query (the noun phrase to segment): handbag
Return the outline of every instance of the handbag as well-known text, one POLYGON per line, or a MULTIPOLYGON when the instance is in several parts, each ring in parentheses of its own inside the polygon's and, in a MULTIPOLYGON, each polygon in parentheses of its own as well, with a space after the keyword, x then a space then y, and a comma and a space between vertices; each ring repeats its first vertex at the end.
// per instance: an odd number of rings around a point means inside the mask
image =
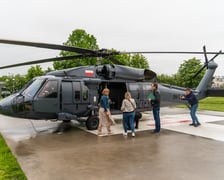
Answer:
POLYGON ((134 109, 134 111, 135 117, 134 115, 134 120, 138 120, 142 118, 142 116, 141 112, 137 111, 135 107, 134 108, 134 104, 130 101, 132 100, 128 100, 132 105, 134 109))
POLYGON ((142 118, 142 113, 136 110, 135 112, 135 116, 134 119, 137 120, 142 118))

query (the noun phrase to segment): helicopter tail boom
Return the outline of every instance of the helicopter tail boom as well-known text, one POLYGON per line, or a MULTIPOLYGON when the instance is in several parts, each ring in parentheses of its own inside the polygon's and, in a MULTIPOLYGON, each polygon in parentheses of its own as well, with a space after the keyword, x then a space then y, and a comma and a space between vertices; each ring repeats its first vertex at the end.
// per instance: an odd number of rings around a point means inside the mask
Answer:
POLYGON ((210 61, 208 64, 208 68, 206 72, 196 89, 196 92, 198 92, 198 99, 201 99, 206 97, 210 94, 208 94, 208 90, 211 86, 213 78, 213 76, 215 72, 215 71, 218 66, 214 61, 210 61))

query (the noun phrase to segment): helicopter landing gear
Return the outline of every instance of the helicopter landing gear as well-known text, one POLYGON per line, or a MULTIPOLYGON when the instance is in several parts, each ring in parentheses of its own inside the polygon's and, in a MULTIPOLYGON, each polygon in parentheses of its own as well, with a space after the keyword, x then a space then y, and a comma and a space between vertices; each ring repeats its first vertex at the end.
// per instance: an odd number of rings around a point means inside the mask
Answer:
POLYGON ((86 121, 86 126, 88 130, 96 130, 98 128, 99 122, 99 118, 96 116, 89 116, 87 120, 86 121))

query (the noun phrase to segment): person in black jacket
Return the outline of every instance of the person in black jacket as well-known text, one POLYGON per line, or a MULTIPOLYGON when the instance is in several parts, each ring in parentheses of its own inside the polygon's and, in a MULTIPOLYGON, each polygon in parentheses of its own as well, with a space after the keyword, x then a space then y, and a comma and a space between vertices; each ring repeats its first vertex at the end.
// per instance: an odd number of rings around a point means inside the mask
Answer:
POLYGON ((196 113, 198 106, 198 102, 197 98, 193 93, 190 88, 187 88, 186 91, 186 95, 183 95, 179 97, 183 100, 187 100, 190 106, 190 114, 192 119, 192 123, 189 125, 196 127, 200 125, 201 125, 197 118, 196 113))
POLYGON ((158 84, 156 83, 152 83, 151 88, 152 86, 152 92, 150 96, 149 94, 149 100, 150 98, 153 112, 153 114, 155 122, 155 131, 154 129, 153 133, 159 133, 160 131, 160 94, 158 90, 158 84))

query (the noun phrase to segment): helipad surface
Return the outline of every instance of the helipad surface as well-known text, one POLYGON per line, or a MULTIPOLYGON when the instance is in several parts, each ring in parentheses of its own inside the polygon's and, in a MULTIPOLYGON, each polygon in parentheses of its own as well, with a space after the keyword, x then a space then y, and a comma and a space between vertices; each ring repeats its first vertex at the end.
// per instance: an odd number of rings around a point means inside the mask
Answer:
MULTIPOLYGON (((190 123, 192 123, 190 116, 187 110, 186 111, 181 113, 182 114, 175 114, 171 112, 176 110, 174 109, 170 110, 171 114, 164 114, 163 109, 162 107, 161 112, 161 125, 162 129, 165 129, 174 131, 188 134, 216 140, 223 141, 224 141, 224 125, 217 123, 212 123, 215 122, 224 122, 224 113, 217 112, 213 112, 213 116, 210 111, 200 111, 197 115, 201 124, 202 125, 197 127, 189 126, 190 123)), ((151 112, 147 112, 143 114, 143 117, 139 124, 139 129, 135 130, 137 135, 139 131, 152 130, 154 129, 155 125, 151 112)), ((117 115, 113 117, 119 123, 114 126, 111 127, 113 134, 113 135, 122 134, 123 130, 120 119, 122 119, 122 115, 117 115)), ((94 134, 97 135, 97 130, 93 131, 88 131, 89 132, 94 134)), ((107 135, 106 129, 104 129, 104 135, 107 135)), ((87 130, 85 127, 81 128, 87 131, 87 130)), ((166 111, 168 110, 164 108, 165 112, 166 111)))
POLYGON ((182 109, 161 108, 161 125, 162 129, 160 134, 152 134, 150 133, 154 127, 154 121, 150 112, 145 113, 134 138, 129 134, 127 138, 122 135, 123 129, 121 123, 121 116, 113 116, 118 123, 112 127, 113 135, 102 137, 96 135, 97 131, 87 131, 85 126, 80 126, 73 122, 69 129, 62 133, 53 133, 61 124, 57 122, 43 121, 38 121, 23 119, 12 118, 4 116, 0 116, 0 131, 3 135, 26 175, 29 180, 59 180, 63 179, 68 180, 81 180, 85 179, 92 180, 112 180, 153 179, 164 180, 168 179, 175 180, 187 180, 191 179, 202 180, 208 180, 212 179, 219 180, 224 180, 224 158, 223 154, 224 148, 224 126, 222 122, 224 121, 224 113, 201 111, 197 114, 202 125, 198 127, 189 126, 190 120, 189 111, 182 109))

